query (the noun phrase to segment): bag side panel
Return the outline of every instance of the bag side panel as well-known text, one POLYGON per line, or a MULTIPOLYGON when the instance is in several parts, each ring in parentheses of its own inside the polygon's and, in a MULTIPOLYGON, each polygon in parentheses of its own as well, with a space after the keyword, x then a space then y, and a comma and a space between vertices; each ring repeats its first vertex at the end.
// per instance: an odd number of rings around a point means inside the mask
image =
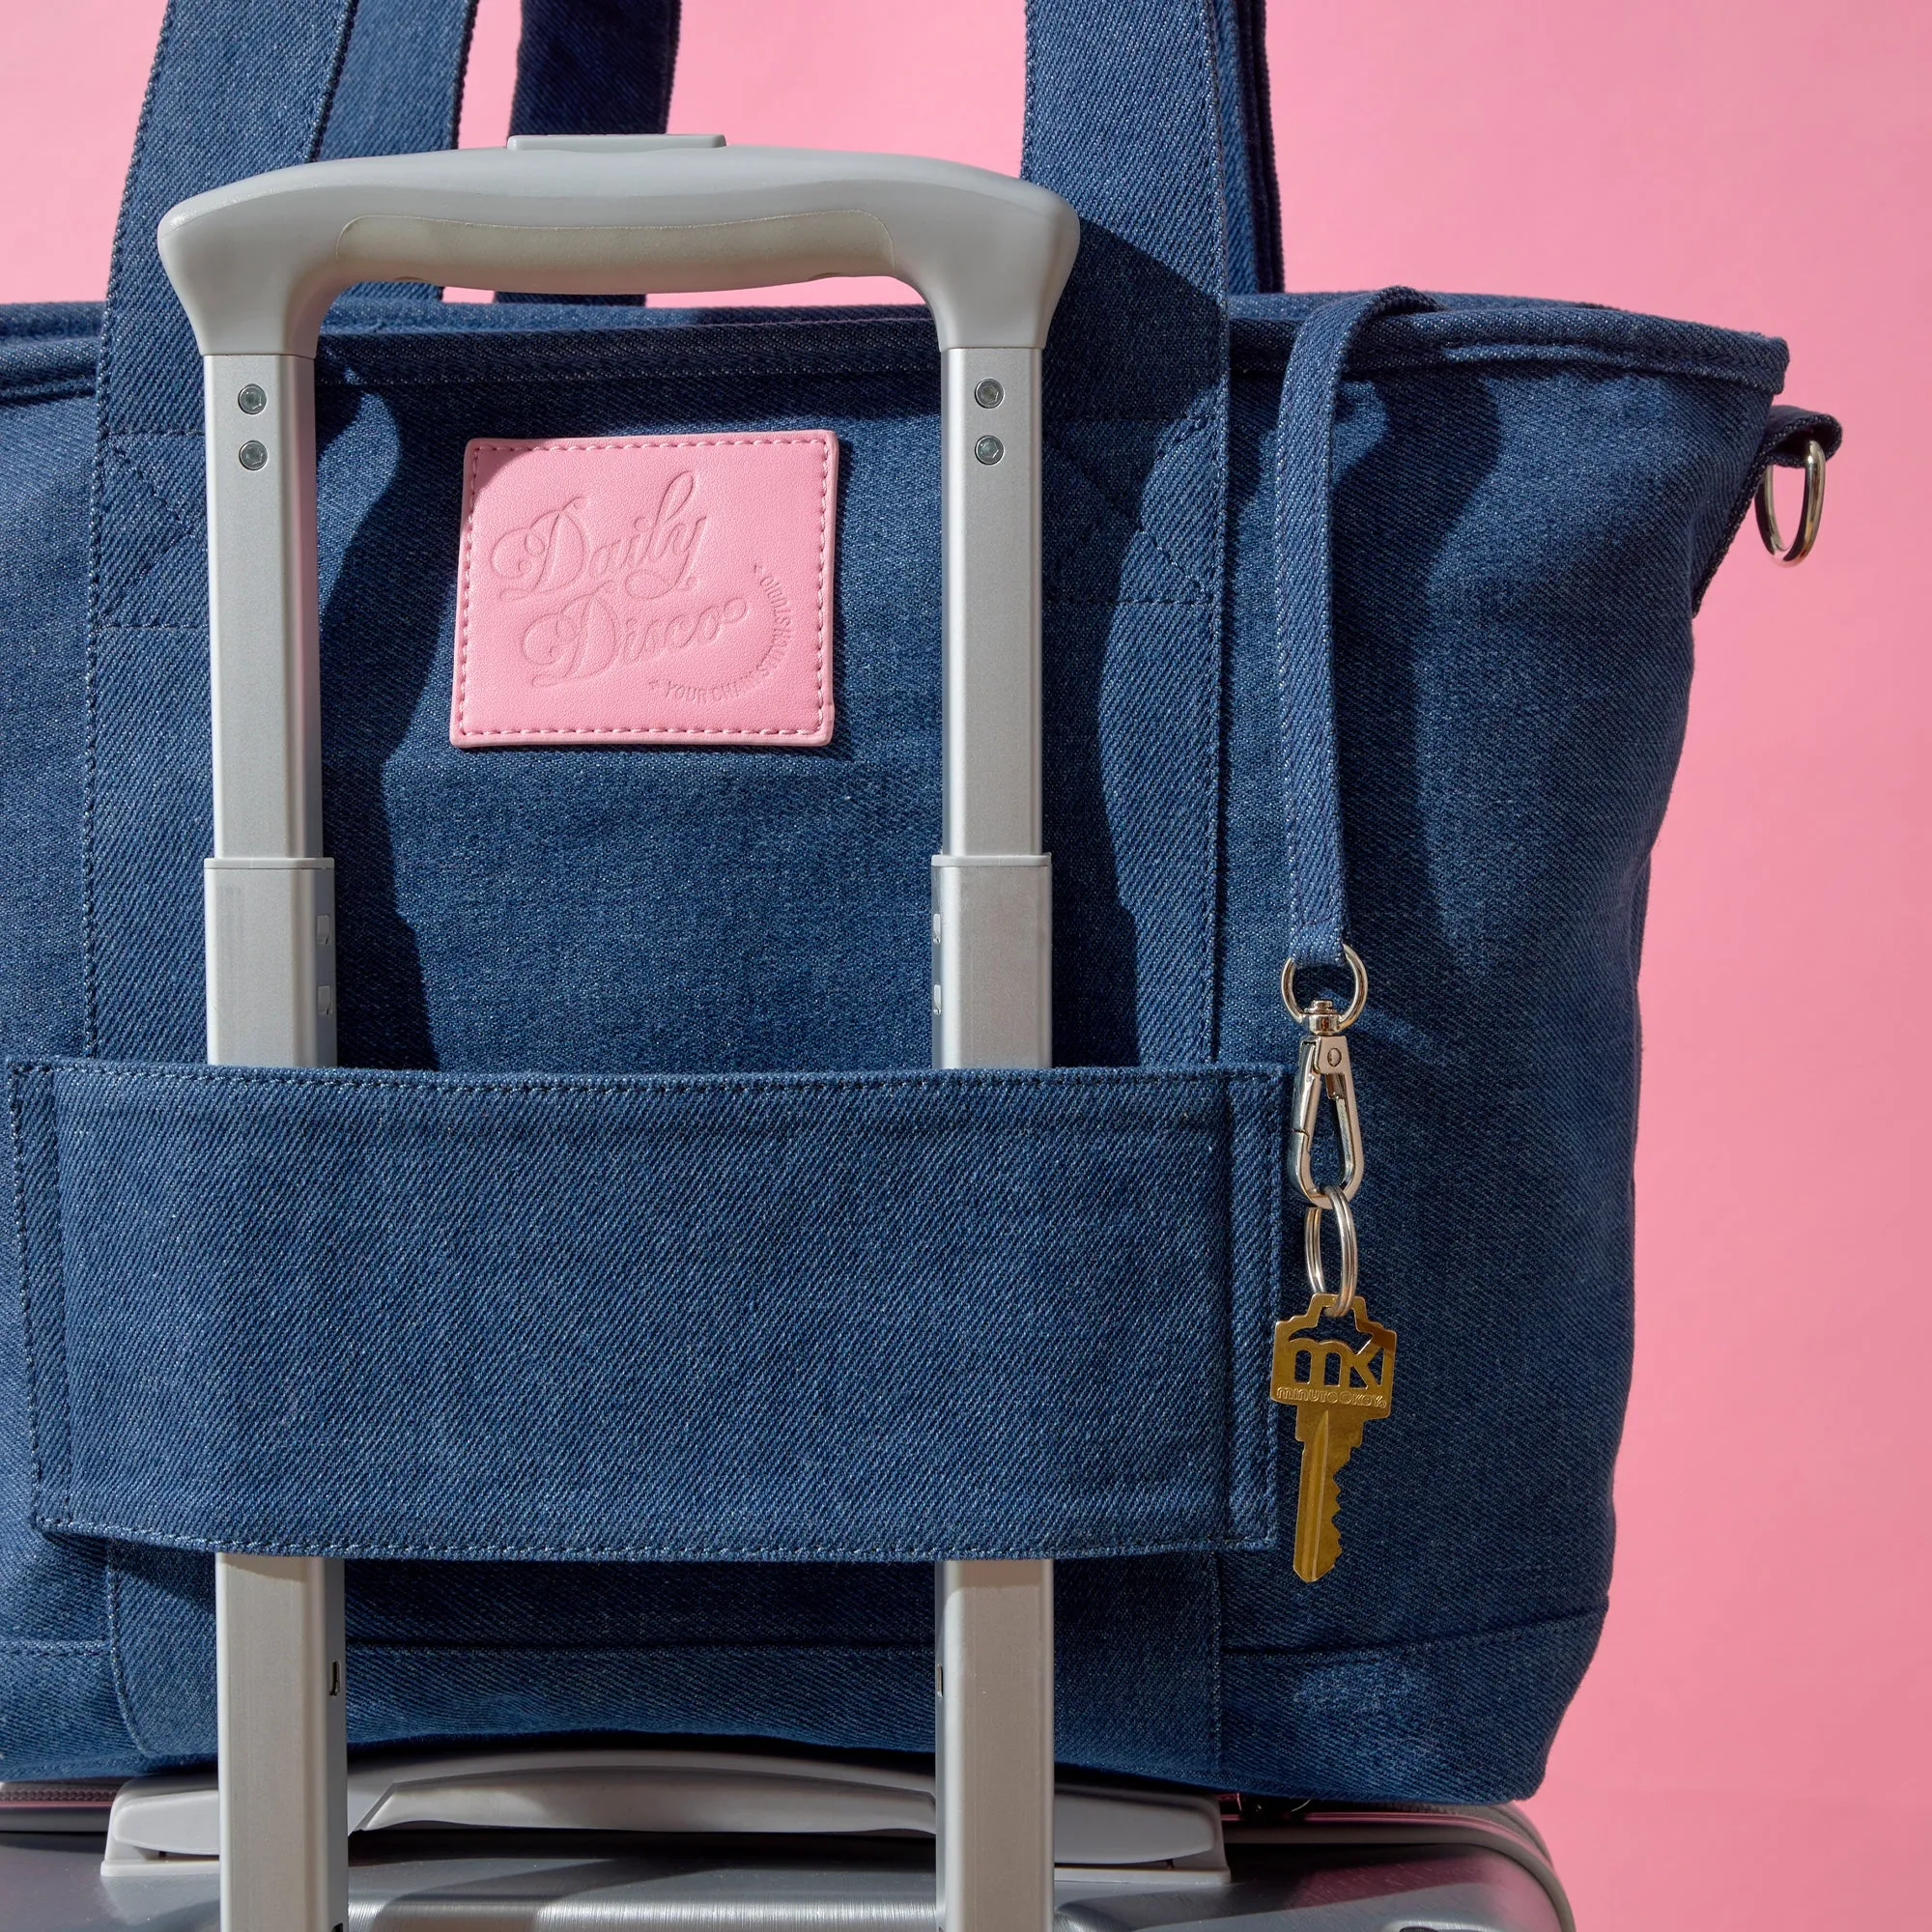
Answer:
MULTIPOLYGON (((1392 1417, 1371 1428, 1341 1483, 1343 1559, 1316 1588, 1298 1582, 1284 1553, 1222 1557, 1228 1780, 1240 1788, 1473 1801, 1526 1794, 1593 1647, 1609 1579, 1611 1484, 1631 1357, 1633 1163, 1638 1052, 1635 984, 1647 867, 1682 743, 1691 666, 1691 600, 1766 419, 1766 387, 1593 355, 1373 362, 1344 385, 1336 442, 1336 688, 1349 903, 1375 990, 1352 1038, 1370 1173, 1356 1206, 1369 1301, 1402 1335, 1402 1378, 1392 1417)), ((1271 451, 1279 379, 1254 355, 1238 383, 1237 536, 1222 1053, 1244 1060, 1285 1056, 1291 1033, 1275 989, 1285 896, 1274 638, 1271 451)))

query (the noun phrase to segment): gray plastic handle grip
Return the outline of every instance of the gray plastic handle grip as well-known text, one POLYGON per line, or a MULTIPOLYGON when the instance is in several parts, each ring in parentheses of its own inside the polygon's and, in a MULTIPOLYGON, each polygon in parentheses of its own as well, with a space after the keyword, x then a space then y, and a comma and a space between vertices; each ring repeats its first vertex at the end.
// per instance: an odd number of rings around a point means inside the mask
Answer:
POLYGON ((1078 244, 1078 219, 1051 191, 979 169, 927 158, 753 147, 597 151, 588 145, 459 151, 325 162, 264 174, 180 203, 159 224, 158 248, 205 355, 278 354, 313 356, 323 317, 335 296, 358 281, 412 280, 554 294, 658 293, 767 285, 837 275, 887 274, 911 284, 932 307, 941 348, 1040 348, 1078 244))

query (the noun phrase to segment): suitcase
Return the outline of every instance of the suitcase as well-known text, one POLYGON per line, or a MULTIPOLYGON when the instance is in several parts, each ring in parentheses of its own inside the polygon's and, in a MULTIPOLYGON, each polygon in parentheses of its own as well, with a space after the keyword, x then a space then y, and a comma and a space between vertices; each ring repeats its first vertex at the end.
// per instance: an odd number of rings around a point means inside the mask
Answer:
MULTIPOLYGON (((351 1926, 537 1928, 568 1932, 613 1926, 869 1926, 880 1932, 928 1932, 934 1921, 928 1848, 930 1783, 915 1771, 805 1757, 762 1760, 719 1752, 575 1754, 577 1775, 601 1771, 609 1799, 629 1779, 625 1823, 665 1827, 655 1833, 515 1830, 499 1821, 558 1810, 560 1763, 497 1755, 490 1778, 474 1782, 475 1758, 359 1763, 354 1804, 380 1827, 357 1835, 350 1890, 351 1926), (836 1781, 846 1796, 832 1805, 821 1795, 836 1781), (669 1779, 645 1792, 653 1767, 669 1779)), ((1234 1921, 1267 1932, 1574 1932, 1574 1917, 1540 1836, 1516 1806, 1357 1806, 1222 1799, 1089 1785, 1060 1796, 1062 1852, 1090 1858, 1166 1849, 1179 1856, 1137 1867, 1062 1864, 1055 1887, 1059 1924, 1088 1932, 1234 1921)), ((216 1921, 213 1789, 209 1780, 140 1779, 128 1785, 0 1786, 0 1932, 105 1932, 117 1926, 185 1932, 216 1921)), ((579 1781, 570 1786, 580 1820, 617 1821, 579 1781)))

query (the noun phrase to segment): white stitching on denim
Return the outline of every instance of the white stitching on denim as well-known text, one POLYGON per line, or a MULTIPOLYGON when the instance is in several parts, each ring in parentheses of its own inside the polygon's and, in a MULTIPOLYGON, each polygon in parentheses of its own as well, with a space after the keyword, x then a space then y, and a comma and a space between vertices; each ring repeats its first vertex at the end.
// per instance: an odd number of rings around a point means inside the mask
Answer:
POLYGON ((27 1373, 27 1416, 33 1493, 39 1494, 45 1486, 40 1426, 40 1376, 35 1346, 31 1266, 29 1256, 24 1115, 20 1090, 24 1068, 10 1069, 9 1099, 19 1266, 19 1298, 23 1327, 23 1349, 27 1373))

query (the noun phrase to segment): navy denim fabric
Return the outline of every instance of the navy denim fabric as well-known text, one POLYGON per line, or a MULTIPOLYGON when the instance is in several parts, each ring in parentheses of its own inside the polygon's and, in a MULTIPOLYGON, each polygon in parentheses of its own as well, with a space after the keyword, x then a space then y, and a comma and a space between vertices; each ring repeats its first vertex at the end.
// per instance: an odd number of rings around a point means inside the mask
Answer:
POLYGON ((1399 288, 1324 303, 1300 327, 1284 380, 1274 452, 1275 619, 1288 906, 1281 951, 1298 966, 1341 966, 1347 923, 1335 705, 1333 451, 1335 417, 1344 372, 1360 331, 1381 316, 1436 307, 1429 298, 1399 288))
POLYGON ((512 104, 513 133, 574 134, 663 132, 667 125, 680 27, 680 0, 525 0, 516 87, 512 104))
POLYGON ((28 1300, 40 1527, 197 1548, 372 1556, 889 1560, 1265 1548, 1274 1540, 1274 1406, 1256 1402, 1281 1290, 1279 1071, 1100 1071, 589 1080, 16 1063, 11 1093, 28 1300))
MULTIPOLYGON (((1274 1549, 1071 1560, 1060 1569, 1060 1748, 1068 1761, 1263 1791, 1468 1801, 1526 1792, 1594 1642, 1609 1568, 1609 1480, 1628 1370, 1636 968, 1646 867, 1683 727, 1691 612, 1768 456, 1788 459, 1802 424, 1768 418, 1782 345, 1592 308, 1463 297, 1364 324, 1334 394, 1332 461, 1280 445, 1285 364, 1318 299, 1269 294, 1269 204, 1257 156, 1256 10, 1244 0, 1035 0, 1026 165, 1081 213, 1084 243, 1047 357, 1046 496, 1047 841, 1056 858, 1056 1058, 1089 1067, 1277 1065, 1293 1043, 1274 984, 1293 921, 1289 817, 1276 604, 1324 593, 1312 550, 1281 535, 1276 476, 1330 479, 1329 675, 1343 885, 1376 994, 1354 1038, 1372 1171, 1359 1204, 1368 1295, 1403 1334, 1403 1384, 1344 1480, 1343 1560, 1311 1589, 1274 1549)), ((327 841, 340 870, 342 1057, 359 1066, 597 1076, 912 1068, 925 1054, 927 858, 937 838, 938 501, 933 336, 921 312, 714 313, 536 304, 433 311, 414 298, 342 303, 319 364, 327 841), (841 438, 838 739, 819 753, 454 753, 445 732, 460 454, 466 437, 730 428, 827 424, 841 438)), ((364 8, 346 57, 341 0, 175 0, 129 187, 95 383, 91 314, 9 311, 0 347, 0 1043, 14 1057, 189 1063, 201 1057, 199 866, 209 836, 199 368, 151 246, 155 221, 183 194, 449 111, 448 59, 385 67, 381 39, 419 28, 454 47, 453 8, 364 8)), ((351 1563, 350 1728, 358 1741, 559 1731, 718 1731, 917 1750, 930 1727, 929 1576, 903 1563, 351 1563)), ((209 1753, 213 1733, 209 1561, 192 1551, 35 1528, 26 1332, 0 1355, 0 1745, 10 1776, 128 1771, 209 1753)), ((1173 1230, 1123 1213, 1070 1278, 1083 1294, 1173 1230)), ((45 1190, 24 1192, 26 1252, 48 1253, 45 1190)), ((190 1407, 199 1367, 181 1367, 165 1398, 190 1407)), ((90 1317, 63 1346, 109 1347, 90 1317)))

